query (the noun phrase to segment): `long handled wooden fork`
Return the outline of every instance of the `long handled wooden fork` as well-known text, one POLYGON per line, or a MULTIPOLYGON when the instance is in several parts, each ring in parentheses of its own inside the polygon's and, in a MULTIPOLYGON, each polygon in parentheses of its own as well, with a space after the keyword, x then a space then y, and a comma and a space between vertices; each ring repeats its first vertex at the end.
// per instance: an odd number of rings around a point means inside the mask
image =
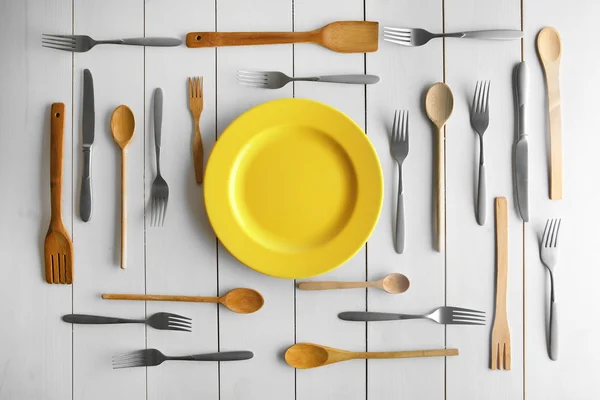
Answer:
POLYGON ((189 107, 194 119, 193 157, 196 182, 199 186, 203 181, 203 172, 204 154, 199 120, 203 109, 203 77, 195 77, 193 78, 188 78, 189 86, 189 107))
POLYGON ((507 293, 508 261, 508 224, 507 199, 503 197, 496 199, 496 235, 497 269, 496 305, 494 322, 492 331, 491 348, 491 370, 500 369, 511 370, 511 356, 510 333, 507 315, 507 303, 506 299, 507 293))
POLYGON ((44 244, 44 258, 46 279, 48 283, 61 284, 71 284, 73 280, 73 245, 62 221, 62 184, 65 107, 64 103, 53 103, 51 109, 51 143, 50 166, 51 206, 51 220, 44 244))

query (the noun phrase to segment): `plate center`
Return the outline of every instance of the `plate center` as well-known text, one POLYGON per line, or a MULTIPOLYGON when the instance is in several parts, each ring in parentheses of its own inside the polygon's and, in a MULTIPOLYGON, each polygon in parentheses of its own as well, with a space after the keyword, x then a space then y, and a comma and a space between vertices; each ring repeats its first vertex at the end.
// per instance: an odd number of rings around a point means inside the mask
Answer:
POLYGON ((345 150, 327 134, 314 128, 292 125, 284 125, 271 128, 255 136, 249 143, 237 161, 237 166, 234 170, 232 205, 239 221, 248 235, 265 246, 285 252, 299 252, 325 244, 340 233, 350 218, 356 204, 357 188, 356 172, 345 150))

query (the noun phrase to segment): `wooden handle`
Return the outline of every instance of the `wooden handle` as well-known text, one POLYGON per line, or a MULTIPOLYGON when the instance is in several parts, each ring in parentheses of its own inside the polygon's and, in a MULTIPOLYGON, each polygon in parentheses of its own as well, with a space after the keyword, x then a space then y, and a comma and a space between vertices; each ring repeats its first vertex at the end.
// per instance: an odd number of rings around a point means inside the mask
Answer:
POLYGON ((496 198, 496 247, 497 269, 496 308, 496 318, 506 319, 507 311, 506 305, 507 287, 508 263, 508 223, 507 200, 505 197, 496 198))
POLYGON ((121 188, 121 257, 121 268, 126 270, 127 262, 127 197, 127 152, 126 148, 122 148, 122 165, 121 188))
POLYGON ((318 38, 317 30, 309 32, 192 32, 187 34, 186 39, 186 45, 190 48, 198 48, 232 46, 259 45, 316 42, 318 38))
POLYGON ((204 153, 201 132, 200 133, 199 119, 195 119, 195 130, 193 142, 193 152, 194 164, 196 183, 199 185, 203 183, 203 173, 204 157, 204 153))
POLYGON ((546 76, 548 95, 548 105, 550 132, 550 200, 558 200, 562 199, 562 186, 563 182, 562 169, 562 136, 561 113, 561 104, 559 82, 559 68, 558 63, 546 67, 546 76))
POLYGON ((196 302, 219 303, 221 298, 215 297, 184 296, 170 295, 149 295, 127 294, 102 294, 102 299, 117 300, 132 300, 155 301, 163 301, 186 302, 196 302))
POLYGON ((52 222, 60 222, 62 219, 62 186, 63 164, 64 131, 65 111, 65 107, 64 103, 53 103, 51 107, 51 139, 50 168, 51 202, 51 218, 52 222))
POLYGON ((450 356, 455 356, 459 355, 458 349, 439 349, 437 350, 423 350, 409 351, 387 352, 373 352, 351 353, 357 357, 351 357, 354 358, 382 359, 391 358, 406 358, 427 357, 450 356))
POLYGON ((340 282, 325 281, 321 282, 304 282, 298 283, 297 288, 303 290, 319 290, 340 289, 363 288, 370 287, 374 286, 369 282, 340 282))
POLYGON ((435 164, 434 168, 435 174, 434 190, 435 194, 435 218, 436 224, 435 239, 436 249, 439 253, 443 250, 444 230, 444 129, 442 126, 438 132, 435 143, 435 164))

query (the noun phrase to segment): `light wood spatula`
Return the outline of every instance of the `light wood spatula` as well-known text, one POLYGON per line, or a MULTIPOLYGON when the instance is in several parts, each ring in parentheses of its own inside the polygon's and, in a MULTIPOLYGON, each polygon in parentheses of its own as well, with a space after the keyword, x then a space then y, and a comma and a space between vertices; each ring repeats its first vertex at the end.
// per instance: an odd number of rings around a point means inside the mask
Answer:
POLYGON ((186 35, 186 45, 191 48, 210 47, 256 45, 304 43, 312 43, 320 45, 336 52, 351 53, 373 52, 378 50, 378 23, 367 21, 337 21, 329 24, 321 28, 307 32, 191 32, 186 35))
POLYGON ((64 103, 53 103, 51 109, 51 138, 50 171, 51 201, 51 219, 44 245, 44 253, 45 273, 47 282, 53 284, 71 284, 73 280, 73 246, 69 235, 64 226, 62 219, 62 187, 63 153, 65 107, 64 103))

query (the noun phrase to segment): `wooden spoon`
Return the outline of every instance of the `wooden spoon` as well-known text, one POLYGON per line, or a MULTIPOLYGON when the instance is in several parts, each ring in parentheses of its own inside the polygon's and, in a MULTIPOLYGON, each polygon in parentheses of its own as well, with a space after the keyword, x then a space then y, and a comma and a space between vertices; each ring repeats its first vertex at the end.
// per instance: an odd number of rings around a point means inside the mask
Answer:
POLYGON ((124 105, 119 105, 113 112, 111 119, 111 130, 114 139, 121 149, 122 157, 121 196, 121 268, 126 269, 127 253, 127 151, 127 147, 133 138, 135 131, 135 118, 130 108, 124 105))
POLYGON ((64 135, 65 107, 64 103, 54 103, 51 107, 51 123, 50 174, 51 200, 51 220, 44 244, 44 259, 46 279, 48 283, 61 284, 71 284, 73 280, 73 245, 68 233, 65 228, 62 219, 62 188, 64 135))
POLYGON ((453 107, 453 96, 449 87, 445 83, 437 82, 427 91, 425 108, 428 116, 437 129, 437 133, 435 141, 435 150, 434 162, 435 180, 434 184, 435 196, 436 228, 436 248, 440 253, 443 248, 443 236, 442 238, 444 215, 443 197, 444 189, 444 126, 452 113, 453 107))
POLYGON ((191 302, 219 303, 234 312, 245 314, 256 312, 264 305, 264 299, 260 293, 252 289, 244 288, 236 288, 222 296, 218 297, 183 296, 169 295, 147 295, 125 294, 102 294, 102 299, 119 300, 137 300, 160 301, 191 302))
POLYGON ((394 358, 433 357, 438 356, 455 356, 459 354, 458 349, 423 350, 409 351, 385 352, 351 352, 310 343, 300 343, 292 346, 285 352, 285 360, 291 366, 300 369, 314 368, 352 359, 371 359, 394 358))
POLYGON ((304 282, 298 283, 297 287, 302 290, 318 290, 337 289, 360 288, 365 288, 369 287, 381 289, 391 294, 400 294, 405 292, 410 286, 410 281, 405 275, 397 273, 392 273, 377 281, 369 282, 304 282))
POLYGON ((187 34, 186 39, 187 47, 193 48, 210 47, 256 45, 276 44, 309 43, 318 44, 331 50, 344 53, 360 53, 378 51, 378 23, 366 21, 337 21, 329 24, 319 29, 307 32, 192 32, 187 34))
POLYGON ((559 68, 562 51, 561 39, 558 33, 554 28, 546 27, 540 31, 537 37, 537 50, 545 71, 547 90, 550 133, 550 159, 551 164, 550 171, 550 199, 555 200, 562 200, 562 139, 561 116, 561 103, 559 81, 559 68))

